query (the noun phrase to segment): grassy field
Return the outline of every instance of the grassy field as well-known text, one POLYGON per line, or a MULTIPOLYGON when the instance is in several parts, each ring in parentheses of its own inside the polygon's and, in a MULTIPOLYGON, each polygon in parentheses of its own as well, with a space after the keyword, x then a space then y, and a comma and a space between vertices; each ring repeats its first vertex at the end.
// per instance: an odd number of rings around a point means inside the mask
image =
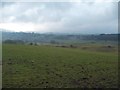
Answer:
POLYGON ((103 87, 110 88, 114 88, 118 87, 118 55, 113 52, 109 53, 100 51, 101 52, 86 50, 84 50, 80 48, 67 48, 48 46, 41 46, 21 45, 14 45, 4 44, 3 47, 3 87, 30 88, 62 88, 86 88, 84 87, 93 88, 98 88, 103 87))

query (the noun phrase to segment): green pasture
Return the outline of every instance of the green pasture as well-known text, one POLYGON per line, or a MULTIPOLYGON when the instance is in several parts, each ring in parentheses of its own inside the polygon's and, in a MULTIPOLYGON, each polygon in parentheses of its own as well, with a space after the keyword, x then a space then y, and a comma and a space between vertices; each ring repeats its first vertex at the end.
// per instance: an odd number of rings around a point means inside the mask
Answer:
POLYGON ((15 88, 87 88, 98 88, 102 87, 109 88, 114 88, 118 87, 118 54, 115 54, 115 52, 107 53, 109 52, 95 51, 86 50, 79 48, 66 48, 50 46, 47 46, 21 45, 4 44, 2 48, 3 62, 2 61, 3 69, 3 88, 10 87, 15 88))

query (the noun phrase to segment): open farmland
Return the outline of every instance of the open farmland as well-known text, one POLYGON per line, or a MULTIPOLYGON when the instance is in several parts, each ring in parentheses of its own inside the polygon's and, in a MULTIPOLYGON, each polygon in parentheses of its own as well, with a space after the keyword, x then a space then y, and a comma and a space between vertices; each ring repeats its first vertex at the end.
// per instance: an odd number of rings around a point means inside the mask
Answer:
POLYGON ((118 55, 113 52, 114 53, 92 51, 88 50, 84 50, 76 48, 67 48, 48 46, 21 45, 9 44, 4 44, 3 47, 3 89, 4 87, 29 88, 31 87, 36 88, 79 88, 86 88, 84 87, 93 88, 99 88, 103 87, 108 88, 114 88, 118 87, 118 55))

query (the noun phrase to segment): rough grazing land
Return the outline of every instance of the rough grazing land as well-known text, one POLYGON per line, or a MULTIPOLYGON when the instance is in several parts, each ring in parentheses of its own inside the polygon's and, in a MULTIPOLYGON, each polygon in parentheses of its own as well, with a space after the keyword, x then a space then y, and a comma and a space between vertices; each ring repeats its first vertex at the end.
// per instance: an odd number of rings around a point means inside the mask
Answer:
POLYGON ((3 87, 17 87, 21 88, 25 87, 48 88, 76 88, 80 87, 97 88, 102 87, 113 88, 117 87, 118 83, 118 69, 117 71, 118 65, 118 59, 117 54, 111 53, 100 52, 86 51, 79 49, 55 47, 47 46, 40 46, 20 45, 3 45, 3 87))

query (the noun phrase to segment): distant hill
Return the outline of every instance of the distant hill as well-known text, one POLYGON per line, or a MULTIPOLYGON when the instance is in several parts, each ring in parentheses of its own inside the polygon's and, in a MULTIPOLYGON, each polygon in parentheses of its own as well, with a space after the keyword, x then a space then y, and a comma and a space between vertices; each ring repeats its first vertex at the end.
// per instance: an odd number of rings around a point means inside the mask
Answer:
POLYGON ((118 41, 118 35, 120 34, 107 34, 91 35, 78 35, 72 34, 74 35, 70 34, 66 35, 68 34, 46 34, 32 33, 16 32, 2 32, 2 39, 3 41, 8 40, 18 40, 22 41, 21 40, 25 42, 36 42, 43 43, 47 43, 52 42, 50 43, 61 42, 73 42, 77 41, 75 42, 86 41, 90 40, 97 41, 118 41))

